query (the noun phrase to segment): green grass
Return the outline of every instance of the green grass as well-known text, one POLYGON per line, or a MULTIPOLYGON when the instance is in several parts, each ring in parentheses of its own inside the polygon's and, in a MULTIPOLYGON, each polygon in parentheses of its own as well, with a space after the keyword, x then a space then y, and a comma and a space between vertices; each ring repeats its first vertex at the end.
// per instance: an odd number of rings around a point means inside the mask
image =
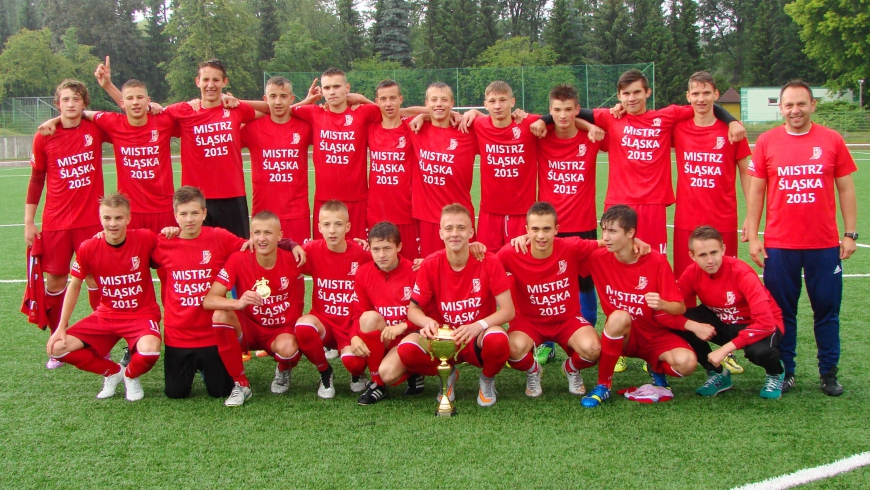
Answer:
MULTIPOLYGON (((734 377, 735 389, 708 400, 693 395, 705 377, 701 372, 673 382, 676 400, 657 406, 638 405, 616 397, 597 410, 582 410, 555 363, 545 366, 542 398, 528 399, 523 393, 525 375, 506 368, 498 377, 499 403, 485 410, 474 403, 478 370, 463 366, 457 395, 458 416, 447 420, 434 419, 436 381, 430 378, 425 394, 409 399, 393 388, 391 399, 372 407, 358 407, 348 387, 349 377, 336 359, 337 397, 330 401, 316 398, 317 373, 306 360, 294 372, 290 395, 275 396, 268 392, 274 366, 270 359, 255 359, 247 364, 255 395, 243 408, 227 409, 220 400, 208 398, 199 379, 189 400, 170 400, 163 396, 162 362, 142 379, 147 398, 132 405, 120 395, 110 400, 95 400, 101 379, 68 366, 53 372, 44 369, 46 334, 27 324, 18 310, 23 284, 0 282, 0 332, 7 348, 0 360, 0 488, 116 487, 213 488, 230 486, 312 488, 690 488, 729 488, 827 463, 870 449, 868 418, 870 371, 860 367, 870 346, 865 326, 870 323, 866 302, 870 277, 846 278, 843 306, 841 379, 847 390, 841 398, 828 398, 818 390, 810 306, 805 296, 800 303, 797 388, 779 401, 763 401, 758 396, 764 372, 737 355, 747 372, 734 377)), ((26 168, 0 169, 0 224, 20 224, 28 173, 26 168)), ((24 278, 22 226, 0 226, 0 281, 24 278)), ((865 468, 814 484, 809 488, 870 488, 870 469, 865 468)), ((870 274, 870 249, 861 249, 845 265, 845 274, 870 274)), ((616 387, 642 384, 648 380, 635 359, 627 372, 616 375, 616 387)), ((599 168, 599 213, 608 170, 605 164, 599 168)), ((870 215, 867 193, 859 192, 859 217, 870 215)), ((867 170, 855 174, 857 189, 870 187, 867 170)), ((87 315, 86 299, 82 297, 73 319, 87 315)), ((870 152, 855 152, 859 167, 870 161, 870 152)), ((107 166, 107 190, 114 187, 114 169, 107 166)), ((584 374, 589 388, 596 375, 595 367, 584 374)), ((743 245, 740 257, 749 258, 743 245)))

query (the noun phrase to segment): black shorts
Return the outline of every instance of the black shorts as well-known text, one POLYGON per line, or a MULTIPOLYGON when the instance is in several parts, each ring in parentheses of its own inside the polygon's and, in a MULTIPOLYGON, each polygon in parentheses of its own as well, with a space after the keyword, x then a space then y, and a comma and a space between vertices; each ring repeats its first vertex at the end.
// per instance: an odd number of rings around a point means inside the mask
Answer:
POLYGON ((250 232, 247 200, 245 196, 221 199, 206 199, 207 214, 204 223, 207 226, 224 228, 237 236, 246 239, 250 238, 250 232))
MULTIPOLYGON (((558 233, 557 237, 563 238, 572 237, 576 237, 593 240, 597 240, 597 228, 595 229, 578 232, 572 232, 558 233)), ((591 276, 585 277, 579 275, 579 281, 580 291, 584 293, 590 292, 594 290, 594 284, 591 276)))
POLYGON ((233 387, 234 383, 223 364, 216 346, 197 348, 177 348, 166 345, 164 355, 165 393, 168 398, 184 398, 189 397, 196 372, 201 371, 208 394, 213 397, 228 397, 233 387))

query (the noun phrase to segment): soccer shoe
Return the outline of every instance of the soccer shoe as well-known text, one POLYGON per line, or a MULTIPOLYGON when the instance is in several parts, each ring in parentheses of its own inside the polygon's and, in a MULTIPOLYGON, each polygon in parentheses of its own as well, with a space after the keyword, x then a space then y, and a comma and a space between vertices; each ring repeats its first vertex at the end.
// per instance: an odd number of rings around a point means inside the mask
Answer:
MULTIPOLYGON (((458 369, 454 366, 448 378, 447 393, 449 401, 451 402, 455 401, 455 384, 458 379, 459 375, 458 369)), ((443 391, 439 388, 437 397, 436 398, 439 404, 442 396, 441 391, 443 391)))
POLYGON ((104 377, 104 384, 102 389, 96 396, 96 398, 101 399, 109 398, 115 395, 117 387, 124 378, 124 368, 121 368, 117 373, 104 377))
POLYGON ((555 354, 554 349, 550 346, 546 344, 542 344, 534 349, 534 353, 533 355, 535 359, 538 363, 540 365, 546 364, 551 357, 551 354, 554 358, 555 354))
POLYGON ((589 395, 585 396, 581 399, 581 406, 588 408, 594 408, 600 405, 610 397, 612 391, 603 384, 600 384, 595 386, 589 395))
POLYGON ((562 370, 566 377, 568 381, 569 393, 576 395, 582 395, 586 393, 584 382, 580 371, 579 370, 573 373, 569 373, 566 368, 566 363, 562 363, 562 370))
POLYGON ((58 360, 53 357, 49 357, 49 358, 46 364, 46 368, 50 370, 58 369, 58 368, 62 367, 66 364, 58 360))
POLYGON ((131 361, 131 352, 129 347, 125 347, 124 346, 122 359, 119 362, 120 365, 125 368, 128 366, 131 361))
POLYGON ((787 393, 794 387, 796 382, 794 373, 785 372, 784 375, 781 391, 783 394, 787 393))
POLYGON ((291 378, 291 368, 284 371, 281 371, 278 366, 276 366, 274 379, 271 384, 271 392, 275 394, 281 394, 286 393, 289 389, 291 378))
POLYGON ((526 384, 525 394, 530 397, 537 397, 542 394, 541 381, 543 368, 538 364, 537 369, 533 372, 526 372, 527 379, 526 384))
POLYGON ((620 373, 626 371, 627 367, 627 364, 626 359, 624 356, 620 356, 618 359, 616 364, 614 368, 614 372, 616 373, 620 373))
POLYGON ((487 378, 481 372, 479 379, 479 393, 477 399, 478 406, 487 407, 494 405, 497 400, 497 392, 495 385, 494 378, 487 378))
POLYGON ((407 380, 407 387, 404 393, 405 395, 409 395, 411 396, 420 394, 424 391, 425 387, 425 377, 420 375, 415 374, 411 374, 407 380))
POLYGON ((340 355, 336 349, 332 349, 324 348, 325 356, 327 360, 331 360, 336 358, 340 355))
POLYGON ((722 366, 732 374, 740 374, 744 372, 744 368, 739 365, 733 353, 731 353, 721 362, 722 366))
POLYGON ((669 388, 658 386, 654 386, 650 384, 646 384, 639 387, 635 387, 619 390, 619 394, 623 395, 629 400, 645 404, 649 404, 668 401, 673 399, 674 395, 669 388))
POLYGON ((695 391, 697 395, 708 397, 717 395, 719 393, 729 390, 733 387, 730 372, 724 368, 721 374, 714 371, 707 371, 707 381, 695 391))
POLYGON ((642 370, 647 373, 649 372, 649 366, 647 362, 645 360, 642 366, 642 370))
POLYGON ((360 395, 358 399, 358 405, 365 406, 375 404, 388 396, 388 392, 385 386, 380 386, 373 382, 370 382, 365 392, 360 395))
POLYGON ((838 368, 835 366, 827 373, 820 375, 820 386, 827 396, 839 396, 843 394, 844 390, 843 386, 838 382, 837 376, 838 368))
POLYGON ((242 358, 243 362, 247 362, 251 360, 252 358, 251 352, 249 351, 244 351, 242 354, 242 358))
MULTIPOLYGON (((144 397, 144 391, 141 385, 139 378, 128 378, 124 373, 125 392, 125 396, 127 400, 132 402, 140 400, 144 397)), ((125 368, 122 368, 122 374, 125 370, 125 368)))
POLYGON ((330 366, 327 370, 320 373, 321 380, 318 386, 317 394, 319 398, 330 399, 334 397, 336 392, 333 381, 333 371, 330 366))
POLYGON ((268 353, 264 350, 259 350, 255 351, 255 357, 260 358, 269 356, 268 355, 268 353))
POLYGON ((764 399, 777 399, 781 397, 785 373, 778 375, 766 375, 765 383, 763 387, 760 391, 760 397, 764 399))
POLYGON ((353 393, 360 393, 366 390, 368 381, 364 376, 352 376, 350 384, 350 388, 353 393))
POLYGON ((656 373, 651 368, 648 372, 652 380, 652 385, 665 388, 669 388, 669 384, 667 380, 667 376, 663 373, 656 373))
POLYGON ((252 397, 252 391, 250 387, 244 386, 237 382, 236 382, 229 396, 225 401, 225 406, 232 407, 243 405, 248 399, 252 397))

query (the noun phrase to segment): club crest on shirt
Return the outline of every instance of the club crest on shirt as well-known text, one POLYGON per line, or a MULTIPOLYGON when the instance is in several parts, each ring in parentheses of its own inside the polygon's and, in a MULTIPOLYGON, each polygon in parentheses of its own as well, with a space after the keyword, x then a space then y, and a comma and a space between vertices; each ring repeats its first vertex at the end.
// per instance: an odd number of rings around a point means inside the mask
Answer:
POLYGON ((405 288, 404 286, 404 293, 402 298, 401 301, 409 301, 411 298, 411 294, 412 292, 411 287, 406 286, 405 288))
POLYGON ((479 293, 481 289, 480 279, 475 277, 472 281, 472 288, 471 292, 474 293, 479 293))
POLYGON ((396 149, 401 149, 405 148, 406 144, 406 137, 400 135, 396 149))
POLYGON ((813 152, 812 156, 809 160, 817 160, 821 158, 822 156, 822 148, 820 147, 813 147, 813 152))
POLYGON ((724 147, 725 143, 725 137, 721 136, 718 136, 717 138, 715 147, 712 149, 716 150, 721 149, 724 147))
POLYGON ((455 139, 450 139, 449 145, 447 149, 448 151, 453 150, 455 150, 458 146, 458 141, 455 139))
POLYGON ((726 294, 726 300, 727 298, 726 305, 729 306, 733 305, 736 301, 736 296, 734 292, 730 291, 729 290, 726 294))
POLYGON ((635 287, 636 290, 642 290, 646 288, 648 284, 648 278, 644 276, 640 276, 639 278, 639 282, 638 286, 635 287))
POLYGON ((202 259, 202 260, 199 265, 205 265, 209 263, 212 257, 211 252, 208 250, 203 250, 202 259))
POLYGON ((521 138, 521 132, 520 128, 516 126, 512 128, 512 139, 516 140, 521 138))
POLYGON ((301 139, 301 135, 298 133, 293 133, 291 144, 291 145, 295 145, 300 143, 301 139))
POLYGON ((93 138, 90 134, 86 134, 84 135, 85 145, 83 146, 87 147, 91 146, 93 143, 93 138))
POLYGON ((653 127, 660 127, 661 125, 661 118, 657 118, 659 117, 653 119, 652 124, 653 127))
POLYGON ((353 116, 349 114, 347 114, 346 116, 345 114, 345 119, 344 126, 349 126, 353 124, 353 116))
POLYGON ((567 268, 567 261, 565 260, 560 260, 558 263, 558 271, 557 275, 560 275, 566 272, 567 268))
POLYGON ((350 273, 349 271, 348 275, 355 276, 356 273, 358 269, 359 263, 357 262, 351 262, 350 273))
POLYGON ((157 130, 152 130, 151 133, 151 138, 149 142, 153 143, 158 141, 159 135, 159 131, 157 130))
POLYGON ((132 267, 131 269, 131 273, 132 271, 136 271, 139 269, 140 265, 140 260, 139 256, 133 256, 131 260, 132 267))
POLYGON ((230 116, 230 110, 225 108, 224 110, 223 108, 223 118, 229 118, 230 116))
POLYGON ((280 286, 280 290, 284 290, 288 288, 289 288, 289 278, 285 277, 281 277, 280 280, 281 285, 280 286))
POLYGON ((587 145, 585 144, 580 144, 578 147, 578 152, 577 156, 585 156, 585 155, 587 151, 587 145))

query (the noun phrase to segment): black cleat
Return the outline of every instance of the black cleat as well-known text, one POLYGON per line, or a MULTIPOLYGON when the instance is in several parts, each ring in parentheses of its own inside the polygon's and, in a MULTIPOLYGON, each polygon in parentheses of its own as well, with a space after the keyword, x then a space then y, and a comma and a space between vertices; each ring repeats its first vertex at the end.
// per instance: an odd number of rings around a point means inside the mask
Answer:
POLYGON ((835 366, 827 373, 820 375, 820 386, 827 396, 839 396, 843 394, 844 390, 843 386, 838 382, 837 376, 838 368, 835 366))
POLYGON ((131 352, 129 347, 124 347, 123 351, 123 355, 122 358, 119 363, 121 366, 126 368, 129 365, 131 361, 131 352))
POLYGON ((795 385, 795 373, 786 372, 783 380, 782 385, 781 393, 785 394, 789 392, 795 385))
POLYGON ((411 396, 420 394, 424 391, 425 387, 425 377, 421 375, 411 374, 407 380, 408 385, 404 393, 405 395, 409 395, 411 396))
POLYGON ((372 405, 388 397, 388 392, 385 386, 380 386, 373 382, 370 382, 365 392, 360 395, 358 399, 358 404, 362 406, 372 405))

